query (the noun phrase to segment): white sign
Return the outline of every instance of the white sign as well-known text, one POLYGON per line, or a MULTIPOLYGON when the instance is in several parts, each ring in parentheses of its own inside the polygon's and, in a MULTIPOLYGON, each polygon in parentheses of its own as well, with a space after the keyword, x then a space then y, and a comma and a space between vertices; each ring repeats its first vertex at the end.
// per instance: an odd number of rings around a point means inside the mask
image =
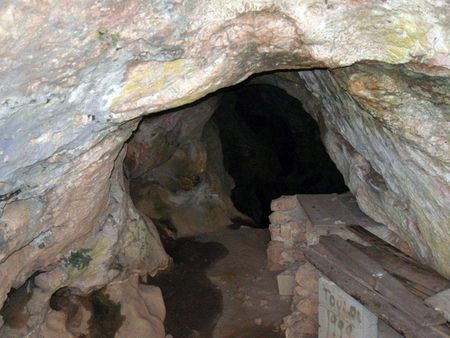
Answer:
POLYGON ((322 277, 319 282, 319 338, 378 338, 378 317, 368 310, 356 300, 341 289, 334 283, 322 277))

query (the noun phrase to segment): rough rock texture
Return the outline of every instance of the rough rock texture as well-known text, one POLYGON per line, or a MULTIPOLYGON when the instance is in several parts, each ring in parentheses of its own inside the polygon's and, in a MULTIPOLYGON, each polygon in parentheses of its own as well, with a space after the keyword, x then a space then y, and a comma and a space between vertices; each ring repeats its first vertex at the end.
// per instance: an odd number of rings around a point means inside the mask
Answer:
POLYGON ((214 123, 208 122, 218 105, 221 97, 216 95, 198 104, 153 118, 145 118, 128 144, 128 151, 125 163, 131 178, 130 192, 138 209, 157 223, 160 229, 165 232, 173 232, 180 236, 187 236, 220 228, 232 224, 235 219, 247 220, 248 218, 235 209, 230 198, 233 181, 225 171, 223 164, 221 143, 214 123))
MULTIPOLYGON (((136 126, 138 116, 191 102, 219 88, 238 82, 252 73, 271 69, 346 66, 362 60, 374 60, 397 64, 415 61, 410 68, 393 68, 393 72, 407 75, 410 69, 443 76, 449 67, 448 44, 448 3, 440 0, 417 0, 413 6, 405 0, 369 1, 276 0, 242 1, 227 0, 171 1, 48 0, 44 1, 5 0, 0 3, 0 267, 0 304, 4 301, 10 288, 22 284, 33 272, 42 271, 60 276, 56 288, 75 281, 85 289, 108 281, 112 276, 105 274, 112 254, 120 252, 136 253, 134 241, 124 241, 130 250, 123 250, 123 233, 130 233, 130 223, 144 235, 146 247, 154 251, 152 272, 167 261, 150 224, 142 221, 127 199, 116 175, 111 175, 123 144, 136 126), (92 270, 83 263, 75 265, 76 273, 71 273, 62 259, 69 259, 73 252, 72 260, 86 262, 98 268, 92 270), (94 256, 80 249, 92 250, 94 256)), ((434 89, 434 78, 425 78, 430 85, 407 88, 410 78, 400 84, 372 73, 374 81, 350 75, 357 67, 332 73, 321 71, 303 74, 312 93, 324 100, 324 116, 343 133, 354 151, 333 142, 333 134, 327 133, 326 139, 329 149, 335 144, 335 159, 355 190, 359 172, 369 172, 367 162, 386 180, 371 207, 360 205, 379 220, 387 222, 409 240, 421 258, 449 277, 448 254, 449 229, 443 221, 448 212, 448 164, 448 144, 442 143, 447 137, 443 104, 428 104, 446 95, 434 89), (394 106, 389 94, 396 89, 399 99, 394 106), (405 209, 409 220, 397 223, 405 209), (345 86, 356 99, 341 93, 345 86), (411 167, 400 165, 405 160, 411 167)), ((376 174, 372 182, 381 181, 376 174)), ((363 202, 367 198, 355 193, 363 202)))
POLYGON ((97 294, 91 301, 75 296, 69 296, 60 310, 49 310, 46 315, 45 322, 39 329, 39 337, 54 338, 72 338, 83 336, 90 336, 95 337, 115 335, 115 337, 138 337, 165 338, 165 332, 163 324, 165 316, 165 308, 160 288, 138 283, 138 275, 134 275, 123 281, 110 283, 102 292, 97 294), (99 316, 94 312, 105 305, 104 313, 99 316))
POLYGON ((275 84, 302 101, 306 110, 318 121, 321 127, 323 141, 331 157, 343 175, 347 185, 356 198, 361 209, 375 220, 385 225, 406 241, 418 259, 449 277, 450 251, 447 244, 450 240, 449 216, 450 184, 450 148, 448 142, 450 138, 449 101, 450 80, 434 69, 412 64, 397 66, 374 63, 356 65, 331 71, 321 70, 299 72, 300 82, 295 74, 256 78, 254 82, 275 84))
MULTIPOLYGON (((155 274, 158 270, 167 266, 169 260, 162 247, 158 234, 151 221, 137 212, 134 207, 129 196, 125 191, 122 170, 122 164, 125 153, 123 150, 117 158, 117 167, 106 177, 113 182, 110 188, 105 214, 101 216, 104 221, 96 226, 89 224, 73 224, 74 229, 59 227, 51 228, 47 236, 38 244, 33 243, 24 249, 13 254, 3 265, 2 271, 12 273, 18 270, 24 274, 30 269, 34 269, 35 265, 28 265, 28 260, 37 259, 33 255, 33 249, 37 250, 36 256, 44 267, 51 264, 46 270, 36 276, 31 298, 25 306, 24 312, 28 318, 25 326, 13 331, 7 324, 0 328, 0 335, 15 337, 24 335, 30 330, 35 334, 35 330, 42 321, 49 307, 48 302, 53 293, 60 288, 68 286, 77 290, 81 293, 88 293, 108 283, 114 279, 126 278, 129 271, 155 274), (63 235, 71 235, 73 241, 68 252, 63 249, 66 244, 63 235), (93 227, 84 234, 80 225, 93 227), (52 256, 46 256, 41 252, 46 248, 52 256)), ((75 221, 84 216, 82 208, 78 214, 64 212, 75 221)), ((6 288, 10 276, 3 272, 0 277, 6 288)), ((76 195, 68 195, 67 198, 76 198, 76 195)), ((91 196, 90 202, 94 201, 96 196, 91 196)), ((89 187, 80 186, 85 190, 89 187)), ((96 193, 91 188, 90 193, 96 193)))
POLYGON ((347 184, 356 197, 362 210, 377 221, 386 225, 403 238, 421 261, 450 277, 450 251, 448 245, 450 241, 450 179, 450 117, 448 108, 450 101, 450 83, 448 79, 437 75, 429 76, 412 67, 404 66, 375 65, 357 65, 331 72, 317 71, 300 74, 307 88, 316 99, 308 102, 311 112, 324 123, 324 141, 331 156, 345 177, 347 184))

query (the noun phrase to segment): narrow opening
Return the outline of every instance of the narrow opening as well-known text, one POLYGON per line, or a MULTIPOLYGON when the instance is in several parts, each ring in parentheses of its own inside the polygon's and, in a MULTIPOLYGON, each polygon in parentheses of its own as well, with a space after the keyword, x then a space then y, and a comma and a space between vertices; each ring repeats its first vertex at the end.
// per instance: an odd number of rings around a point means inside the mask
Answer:
POLYGON ((271 201, 283 195, 308 194, 342 193, 348 190, 340 173, 328 155, 321 141, 319 127, 313 118, 303 110, 302 103, 278 87, 267 85, 248 85, 235 88, 224 93, 220 106, 214 114, 212 119, 219 128, 224 160, 225 170, 234 178, 235 186, 231 195, 234 204, 238 210, 251 217, 256 226, 267 227, 271 201))

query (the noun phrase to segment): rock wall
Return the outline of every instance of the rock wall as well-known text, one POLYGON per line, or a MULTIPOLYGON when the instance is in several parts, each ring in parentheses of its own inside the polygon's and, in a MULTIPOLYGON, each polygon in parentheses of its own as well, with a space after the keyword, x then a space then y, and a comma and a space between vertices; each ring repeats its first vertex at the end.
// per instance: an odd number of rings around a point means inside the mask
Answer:
POLYGON ((450 83, 445 71, 412 64, 397 66, 376 63, 355 65, 330 71, 326 70, 304 71, 297 73, 285 73, 278 76, 265 76, 253 79, 254 83, 268 83, 278 86, 303 102, 304 107, 321 125, 322 139, 331 157, 344 177, 347 185, 356 198, 361 209, 375 220, 385 225, 407 242, 413 253, 421 262, 433 267, 449 278, 450 251, 447 244, 450 239, 449 215, 450 183, 448 179, 450 171, 450 161, 448 108, 450 83))
POLYGON ((165 318, 166 310, 160 288, 139 283, 137 274, 122 281, 115 282, 87 297, 83 297, 69 294, 52 300, 54 308, 47 313, 45 320, 39 331, 39 337, 53 338, 73 338, 82 336, 103 337, 107 336, 122 337, 143 337, 162 338, 166 337, 163 323, 165 318))
POLYGON ((331 72, 319 71, 300 73, 307 89, 314 98, 309 101, 310 112, 323 123, 323 139, 331 156, 344 176, 350 189, 356 197, 362 210, 377 221, 386 225, 407 242, 414 253, 421 261, 449 277, 450 251, 448 245, 450 238, 449 218, 450 214, 450 147, 448 142, 450 135, 450 126, 448 106, 450 99, 449 91, 450 85, 449 79, 439 74, 425 74, 413 66, 394 67, 387 65, 357 65, 331 72))
MULTIPOLYGON (((347 66, 363 60, 373 60, 396 64, 415 62, 415 72, 444 74, 449 67, 447 1, 417 0, 413 6, 406 0, 369 1, 275 0, 241 1, 225 0, 172 1, 48 0, 43 1, 3 0, 0 6, 0 304, 4 301, 10 288, 19 286, 36 271, 46 272, 50 285, 45 293, 66 284, 95 285, 106 283, 113 276, 105 274, 112 253, 120 252, 137 253, 134 238, 144 238, 154 264, 146 265, 146 270, 155 271, 167 261, 152 226, 136 213, 121 185, 120 151, 138 122, 137 117, 191 102, 215 90, 238 82, 255 72, 278 69, 347 66), (60 270, 67 268, 63 262, 80 256, 94 268, 59 279, 60 270), (92 249, 89 261, 80 249, 92 249), (120 174, 112 174, 114 166, 120 174), (98 278, 94 283, 90 272, 98 278)), ((400 129, 379 114, 370 119, 368 111, 352 109, 383 101, 394 88, 407 93, 397 104, 401 108, 405 98, 418 102, 417 96, 433 101, 446 95, 435 89, 433 76, 428 87, 406 88, 410 78, 397 88, 394 81, 384 82, 379 92, 361 77, 347 78, 349 69, 335 72, 336 80, 326 71, 304 73, 309 90, 324 101, 324 117, 338 127, 356 153, 345 148, 332 149, 332 134, 328 132, 326 141, 341 169, 348 177, 353 190, 360 170, 351 170, 357 162, 364 172, 368 162, 384 179, 389 190, 374 199, 371 208, 362 206, 379 220, 386 220, 394 227, 404 224, 403 233, 424 260, 450 277, 446 247, 449 238, 448 227, 443 221, 448 212, 444 197, 448 194, 448 161, 445 142, 444 106, 431 103, 423 107, 421 118, 414 119, 416 109, 386 115, 400 123, 400 129), (383 204, 394 194, 406 203, 395 207, 383 204), (391 163, 397 155, 412 163, 411 169, 391 163), (395 224, 406 205, 411 222, 395 224), (410 127, 401 121, 416 121, 417 132, 409 133, 410 127), (347 82, 350 94, 339 94, 347 82), (326 95, 329 88, 334 89, 338 96, 326 95), (384 146, 369 151, 371 143, 384 146), (434 141, 436 127, 440 136, 434 141)), ((131 266, 145 260, 136 259, 131 266)), ((387 112, 381 104, 379 112, 387 112)))
POLYGON ((222 150, 217 128, 210 119, 217 108, 221 99, 219 94, 189 107, 180 109, 155 117, 144 119, 138 129, 128 143, 128 151, 125 163, 131 180, 130 192, 138 209, 154 221, 163 233, 180 237, 215 230, 234 223, 237 219, 249 222, 248 217, 236 210, 230 198, 231 191, 234 186, 233 180, 224 170, 222 150))

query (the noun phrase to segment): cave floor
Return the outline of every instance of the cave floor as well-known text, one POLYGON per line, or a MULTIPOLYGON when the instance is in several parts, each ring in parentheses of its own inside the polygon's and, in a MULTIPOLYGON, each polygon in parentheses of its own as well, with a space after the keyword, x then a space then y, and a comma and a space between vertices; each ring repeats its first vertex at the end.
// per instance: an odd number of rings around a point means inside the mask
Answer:
POLYGON ((288 315, 290 306, 290 300, 279 297, 276 279, 276 274, 267 270, 267 259, 266 250, 270 237, 268 229, 257 229, 245 227, 236 230, 226 229, 202 236, 201 240, 207 240, 221 243, 228 249, 229 253, 226 257, 216 262, 207 272, 208 278, 221 289, 223 300, 223 308, 212 335, 215 338, 248 338, 261 337, 268 338, 285 337, 280 330, 280 325, 284 316, 288 315))
POLYGON ((183 238, 165 243, 166 249, 175 261, 173 268, 151 280, 150 284, 156 285, 161 288, 166 306, 167 313, 165 324, 167 335, 176 338, 274 338, 283 337, 280 327, 282 320, 289 312, 290 300, 279 296, 275 273, 267 270, 266 248, 270 238, 268 230, 245 227, 237 229, 225 229, 193 237, 183 238))

